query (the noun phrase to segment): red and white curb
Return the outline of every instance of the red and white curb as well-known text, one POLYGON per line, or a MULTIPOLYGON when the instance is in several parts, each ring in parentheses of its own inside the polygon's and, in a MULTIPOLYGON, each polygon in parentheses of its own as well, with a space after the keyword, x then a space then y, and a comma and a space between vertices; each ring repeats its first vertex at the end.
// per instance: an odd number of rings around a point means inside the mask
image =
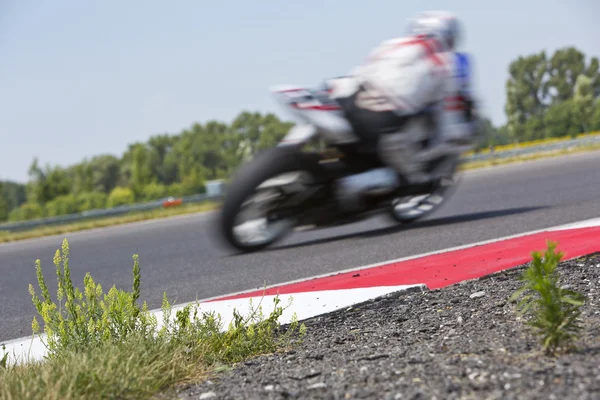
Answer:
MULTIPOLYGON (((332 274, 319 276, 272 286, 263 289, 232 294, 198 301, 200 312, 214 312, 220 315, 225 328, 232 319, 234 309, 244 316, 260 304, 264 315, 268 315, 274 308, 273 300, 277 295, 281 301, 280 306, 286 307, 280 319, 281 323, 289 323, 294 315, 300 320, 320 315, 391 293, 418 287, 422 287, 430 290, 442 288, 463 281, 477 278, 530 262, 532 251, 544 251, 548 241, 558 242, 558 250, 564 253, 564 261, 600 251, 600 217, 579 222, 443 250, 351 269, 332 274)), ((46 353, 46 349, 38 337, 26 337, 4 343, 10 358, 19 360, 28 359, 33 360, 42 358, 46 353)), ((163 319, 161 310, 152 310, 159 322, 163 319)), ((173 314, 179 309, 190 303, 173 306, 173 314)))

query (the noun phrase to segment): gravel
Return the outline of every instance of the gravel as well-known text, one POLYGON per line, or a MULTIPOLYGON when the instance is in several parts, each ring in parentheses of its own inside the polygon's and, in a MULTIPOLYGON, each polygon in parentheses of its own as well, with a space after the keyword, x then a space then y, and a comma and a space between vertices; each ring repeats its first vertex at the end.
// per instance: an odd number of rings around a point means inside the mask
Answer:
POLYGON ((506 300, 520 285, 518 278, 522 267, 435 291, 400 292, 305 321, 308 331, 303 343, 296 348, 282 353, 258 357, 210 377, 210 381, 179 388, 179 399, 506 399, 600 399, 600 254, 561 263, 562 284, 587 295, 581 318, 583 327, 575 350, 554 358, 543 354, 538 340, 515 312, 515 305, 506 300))

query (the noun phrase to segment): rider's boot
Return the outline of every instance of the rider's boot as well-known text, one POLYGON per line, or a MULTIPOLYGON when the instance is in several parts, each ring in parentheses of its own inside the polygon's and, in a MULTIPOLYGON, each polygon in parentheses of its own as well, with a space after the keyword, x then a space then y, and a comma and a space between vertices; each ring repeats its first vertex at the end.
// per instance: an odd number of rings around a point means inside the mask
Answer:
POLYGON ((396 189, 399 184, 399 179, 397 174, 393 168, 381 168, 350 176, 338 180, 336 187, 336 194, 341 210, 345 212, 351 212, 360 211, 364 206, 364 199, 366 195, 379 195, 388 193, 396 189))

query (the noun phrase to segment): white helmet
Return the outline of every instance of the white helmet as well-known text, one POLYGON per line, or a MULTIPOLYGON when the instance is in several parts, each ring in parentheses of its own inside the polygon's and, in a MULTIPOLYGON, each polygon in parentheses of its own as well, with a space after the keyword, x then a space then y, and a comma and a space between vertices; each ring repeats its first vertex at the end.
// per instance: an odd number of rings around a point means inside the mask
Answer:
POLYGON ((418 34, 433 35, 438 37, 448 48, 452 50, 456 49, 460 39, 461 33, 460 23, 455 15, 447 11, 427 11, 417 15, 409 20, 408 33, 414 35, 418 34))

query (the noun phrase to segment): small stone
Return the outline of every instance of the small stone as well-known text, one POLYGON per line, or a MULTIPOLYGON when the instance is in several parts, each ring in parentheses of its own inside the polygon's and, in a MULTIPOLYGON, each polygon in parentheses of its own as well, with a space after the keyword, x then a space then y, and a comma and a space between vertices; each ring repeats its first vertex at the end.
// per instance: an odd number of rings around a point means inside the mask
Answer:
POLYGON ((216 398, 217 396, 215 392, 209 391, 211 392, 207 392, 203 393, 199 396, 199 400, 203 400, 216 398))
POLYGON ((320 382, 316 383, 307 387, 308 390, 310 390, 326 388, 328 386, 323 382, 320 382))
POLYGON ((479 291, 474 293, 469 296, 471 299, 478 298, 485 296, 485 292, 483 291, 479 291))
POLYGON ((266 385, 264 388, 265 391, 273 391, 274 389, 274 385, 266 385))

